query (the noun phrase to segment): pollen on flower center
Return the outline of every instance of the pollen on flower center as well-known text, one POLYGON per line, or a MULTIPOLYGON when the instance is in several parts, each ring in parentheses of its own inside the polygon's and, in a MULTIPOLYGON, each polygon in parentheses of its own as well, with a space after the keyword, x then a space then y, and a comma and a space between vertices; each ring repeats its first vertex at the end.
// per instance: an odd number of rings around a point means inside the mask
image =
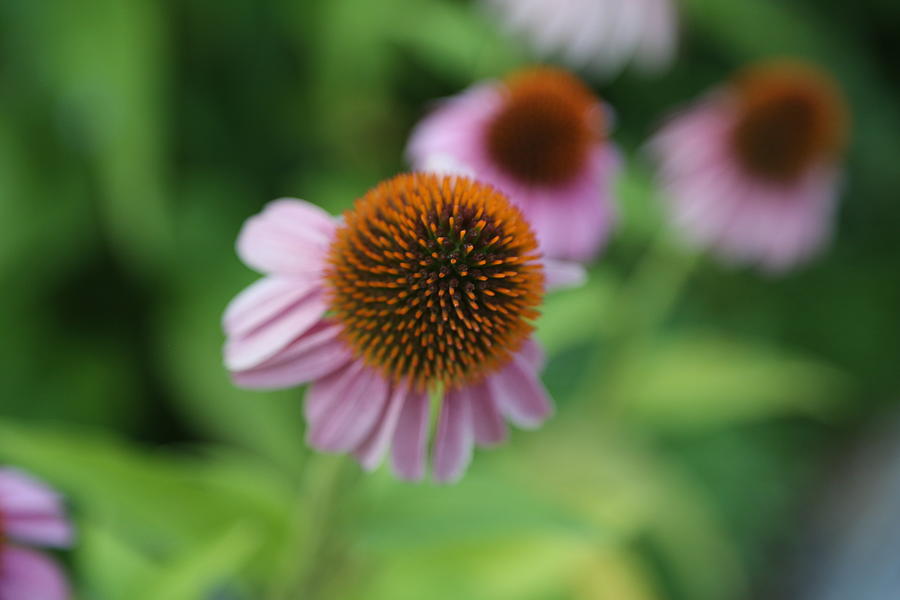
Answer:
POLYGON ((791 183, 811 166, 836 154, 842 147, 846 133, 846 111, 835 87, 825 76, 809 67, 791 63, 776 63, 753 68, 740 75, 735 85, 738 116, 732 135, 732 146, 740 164, 747 173, 777 183, 791 183))
POLYGON ((486 144, 489 156, 505 174, 527 183, 537 185, 551 185, 565 183, 580 171, 588 157, 591 144, 600 137, 602 125, 598 102, 589 89, 573 76, 561 70, 542 68, 522 72, 509 78, 503 88, 504 97, 502 106, 490 122, 486 134, 486 144))
POLYGON ((326 278, 332 315, 344 326, 344 337, 356 355, 394 381, 407 381, 420 388, 439 382, 451 387, 477 381, 504 365, 530 334, 543 291, 543 271, 537 259, 535 236, 517 208, 492 187, 464 178, 423 174, 400 175, 373 188, 347 213, 330 250, 326 278))

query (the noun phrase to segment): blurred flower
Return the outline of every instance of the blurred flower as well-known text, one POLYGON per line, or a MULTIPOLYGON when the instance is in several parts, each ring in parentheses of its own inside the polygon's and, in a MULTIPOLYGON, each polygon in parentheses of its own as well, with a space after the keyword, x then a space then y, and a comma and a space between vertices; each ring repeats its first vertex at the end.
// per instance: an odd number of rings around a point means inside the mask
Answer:
POLYGON ((72 532, 58 495, 43 484, 12 468, 0 468, 0 598, 12 600, 62 600, 69 597, 68 585, 60 568, 49 558, 18 544, 61 547, 71 544, 72 532))
POLYGON ((426 170, 441 168, 453 172, 474 174, 481 180, 496 186, 520 206, 535 229, 543 252, 550 257, 586 261, 595 255, 607 238, 614 216, 610 186, 618 165, 618 153, 605 137, 608 117, 601 102, 575 77, 562 70, 539 68, 514 74, 504 82, 478 85, 442 103, 416 127, 409 142, 408 155, 415 169, 426 170))
POLYGON ((840 178, 839 157, 846 140, 848 115, 840 92, 825 74, 803 63, 781 61, 761 64, 743 71, 732 83, 712 93, 673 118, 654 139, 651 148, 660 161, 662 184, 666 189, 671 218, 692 241, 701 246, 710 246, 731 263, 754 263, 771 272, 783 271, 810 257, 829 240, 840 178))
POLYGON ((586 67, 603 76, 613 76, 629 61, 644 71, 659 70, 667 66, 675 54, 678 24, 674 0, 484 0, 501 21, 511 30, 520 33, 540 53, 545 56, 557 54, 573 68, 586 67))
POLYGON ((277 200, 246 223, 238 239, 238 251, 244 262, 268 275, 235 298, 224 314, 225 362, 237 384, 251 388, 279 388, 311 382, 305 406, 309 444, 322 451, 352 452, 366 469, 375 469, 390 445, 395 473, 405 479, 420 479, 424 474, 429 428, 430 394, 441 394, 432 462, 435 479, 446 482, 460 478, 470 461, 473 443, 488 447, 506 440, 506 418, 521 427, 538 427, 552 412, 552 404, 537 376, 543 358, 530 334, 543 293, 545 267, 538 260, 535 237, 520 211, 495 189, 464 177, 415 174, 398 176, 371 189, 340 222, 310 203, 291 199, 277 200))

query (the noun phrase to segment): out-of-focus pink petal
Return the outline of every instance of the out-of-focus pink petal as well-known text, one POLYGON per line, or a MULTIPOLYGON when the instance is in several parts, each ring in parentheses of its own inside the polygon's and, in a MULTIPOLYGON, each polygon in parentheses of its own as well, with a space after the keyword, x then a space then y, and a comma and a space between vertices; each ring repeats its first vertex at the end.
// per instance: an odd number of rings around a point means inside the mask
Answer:
POLYGON ((395 384, 384 407, 376 425, 366 440, 361 443, 355 452, 357 458, 364 469, 371 471, 379 466, 394 435, 402 408, 410 392, 406 386, 401 384, 395 384))
MULTIPOLYGON (((277 313, 273 310, 266 314, 268 318, 251 329, 238 335, 229 335, 224 348, 225 364, 230 371, 242 371, 254 368, 278 354, 322 319, 327 308, 322 290, 315 289, 292 302, 279 303, 277 313)), ((293 292, 285 292, 294 299, 293 292)))
POLYGON ((544 267, 545 277, 545 286, 548 291, 556 289, 563 289, 575 287, 579 287, 587 282, 587 272, 581 264, 576 262, 560 260, 548 258, 544 258, 542 261, 544 267))
POLYGON ((369 368, 364 368, 348 375, 347 380, 340 389, 340 393, 328 400, 321 402, 327 407, 314 418, 310 420, 307 435, 310 445, 320 450, 334 452, 348 452, 353 450, 367 438, 377 423, 385 403, 388 399, 389 385, 382 375, 369 368))
POLYGON ((630 62, 647 71, 663 69, 674 57, 678 26, 677 14, 672 0, 483 0, 510 31, 520 34, 542 55, 560 58, 574 68, 587 68, 606 79, 612 77, 630 62))
POLYGON ((48 557, 31 550, 9 545, 0 549, 0 597, 4 600, 65 600, 70 597, 69 588, 61 569, 48 557))
POLYGON ((433 471, 436 481, 444 483, 452 483, 460 478, 471 460, 474 437, 470 397, 467 393, 456 390, 451 390, 444 395, 438 423, 434 448, 433 471))
POLYGON ((525 363, 533 372, 538 373, 543 370, 546 357, 544 351, 534 338, 535 337, 529 337, 516 352, 516 357, 525 363))
POLYGON ((462 389, 459 393, 467 395, 472 408, 472 416, 475 439, 478 444, 486 447, 495 446, 503 442, 507 439, 508 432, 506 424, 486 383, 482 382, 462 389))
POLYGON ((534 371, 521 356, 517 356, 503 370, 487 378, 489 388, 499 409, 514 423, 523 428, 536 428, 553 413, 553 408, 549 396, 534 371))
POLYGON ((66 546, 71 543, 72 533, 71 525, 65 515, 60 497, 46 485, 15 469, 7 467, 0 469, 0 526, 4 535, 24 543, 49 546, 66 546))
POLYGON ((402 408, 394 435, 392 451, 392 462, 394 471, 398 477, 408 480, 420 480, 424 475, 427 450, 427 443, 429 410, 428 393, 410 390, 402 408))
POLYGON ((335 228, 335 220, 322 209, 305 201, 292 199, 281 199, 269 203, 261 213, 247 220, 237 240, 237 252, 246 264, 264 273, 300 276, 316 275, 321 272, 335 228))
POLYGON ((242 387, 256 389, 271 389, 288 387, 310 382, 326 375, 346 364, 352 359, 352 354, 346 344, 339 337, 342 327, 336 324, 320 321, 277 355, 253 368, 242 371, 237 371, 232 374, 233 382, 242 387))

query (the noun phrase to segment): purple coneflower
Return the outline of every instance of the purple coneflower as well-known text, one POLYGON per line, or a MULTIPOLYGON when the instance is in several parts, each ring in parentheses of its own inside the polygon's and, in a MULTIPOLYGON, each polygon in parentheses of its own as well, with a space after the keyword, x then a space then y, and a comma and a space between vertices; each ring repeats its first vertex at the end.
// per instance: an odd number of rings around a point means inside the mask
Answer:
POLYGON ((538 427, 552 412, 552 404, 538 377, 543 358, 532 338, 532 323, 543 295, 545 266, 539 261, 536 239, 522 213, 494 188, 466 178, 419 173, 394 177, 369 191, 339 220, 303 200, 278 199, 244 225, 237 244, 242 260, 267 276, 237 296, 225 312, 225 362, 237 384, 252 388, 277 388, 310 383, 305 405, 309 444, 322 451, 353 453, 365 469, 375 469, 391 446, 394 472, 403 479, 420 479, 424 475, 430 426, 431 398, 440 399, 432 459, 434 478, 445 482, 459 479, 470 461, 473 444, 492 446, 507 438, 506 419, 524 428, 538 427))
POLYGON ((25 546, 29 545, 55 547, 65 547, 71 543, 72 532, 58 495, 43 484, 12 468, 0 468, 0 600, 64 600, 69 597, 69 588, 63 573, 53 560, 25 546))
POLYGON ((662 69, 670 64, 676 49, 678 22, 674 0, 483 0, 510 30, 520 34, 543 56, 558 56, 573 68, 585 68, 604 76, 613 76, 629 61, 641 70, 650 71, 662 69))
POLYGON ((780 61, 761 64, 743 71, 729 85, 716 90, 673 118, 656 137, 651 146, 661 165, 661 178, 672 220, 686 236, 697 245, 710 247, 729 262, 758 264, 768 272, 781 272, 807 259, 829 241, 840 179, 839 157, 846 141, 848 117, 842 96, 828 76, 813 67, 798 62, 780 61))
POLYGON ((443 102, 417 126, 410 139, 407 153, 415 169, 429 170, 439 165, 451 165, 497 187, 520 207, 535 230, 543 253, 552 258, 586 261, 595 256, 607 238, 614 219, 611 185, 619 164, 617 152, 606 136, 608 114, 598 98, 579 80, 565 71, 548 68, 537 68, 516 73, 504 81, 481 84, 443 102))

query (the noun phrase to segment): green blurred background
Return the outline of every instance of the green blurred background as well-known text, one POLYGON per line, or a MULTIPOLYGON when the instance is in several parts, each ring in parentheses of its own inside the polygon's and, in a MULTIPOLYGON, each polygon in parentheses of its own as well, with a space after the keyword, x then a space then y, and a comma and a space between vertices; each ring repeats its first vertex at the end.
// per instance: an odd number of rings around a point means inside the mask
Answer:
POLYGON ((617 186, 623 218, 607 253, 593 266, 589 285, 550 296, 539 331, 551 358, 544 378, 558 405, 558 415, 537 433, 518 432, 503 449, 478 452, 468 475, 456 487, 396 483, 385 470, 365 477, 351 460, 311 454, 303 442, 302 390, 257 394, 232 388, 221 364, 220 314, 230 298, 257 277, 235 258, 233 243, 243 220, 276 196, 299 196, 339 213, 375 183, 403 169, 404 139, 433 100, 536 60, 522 41, 510 38, 475 4, 461 0, 2 0, 0 15, 0 460, 32 471, 65 492, 79 527, 79 544, 61 555, 83 599, 335 599, 714 600, 791 597, 820 567, 798 564, 821 537, 815 516, 824 498, 840 493, 840 474, 877 425, 894 419, 900 386, 900 202, 900 81, 900 4, 886 0, 683 0, 683 38, 678 59, 667 73, 591 82, 617 111, 616 133, 630 164, 617 186), (756 58, 784 54, 808 58, 833 72, 848 94, 855 123, 835 244, 818 261, 778 280, 731 269, 685 251, 667 236, 642 145, 664 116, 756 58))

